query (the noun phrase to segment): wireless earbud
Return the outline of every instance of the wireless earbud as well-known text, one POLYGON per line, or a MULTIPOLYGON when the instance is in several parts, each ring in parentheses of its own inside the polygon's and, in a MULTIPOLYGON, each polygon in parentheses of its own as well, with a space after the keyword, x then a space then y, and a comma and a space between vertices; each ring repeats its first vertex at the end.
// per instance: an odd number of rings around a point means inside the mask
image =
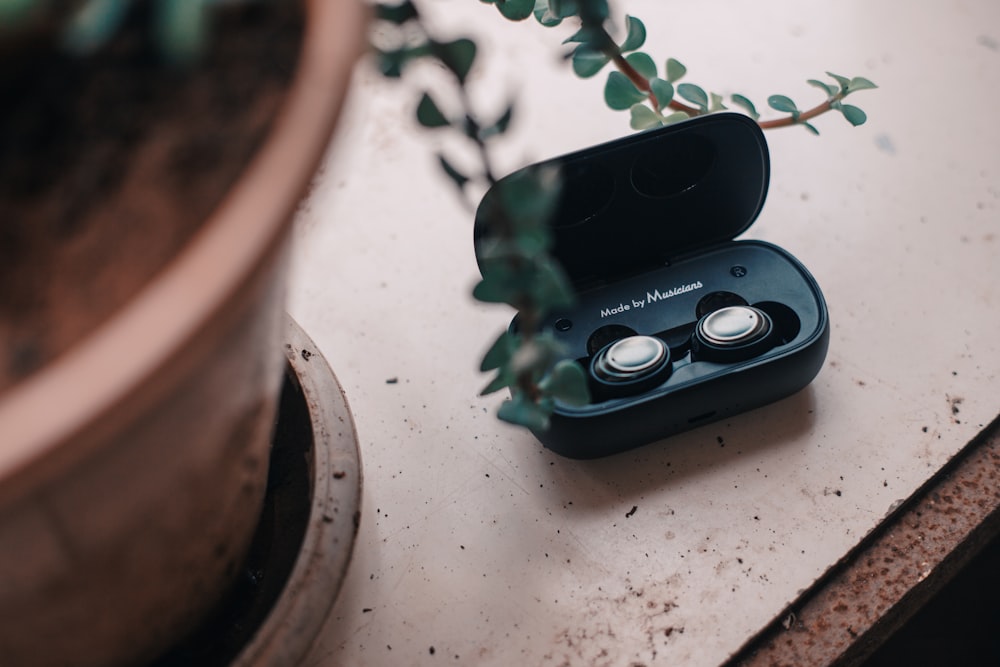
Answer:
POLYGON ((633 335, 616 341, 606 346, 595 355, 590 365, 591 376, 602 392, 609 396, 623 396, 643 391, 664 381, 668 378, 672 369, 670 349, 663 340, 653 336, 633 335))
POLYGON ((697 323, 692 339, 692 353, 697 360, 720 362, 730 362, 746 360, 762 353, 773 346, 773 335, 774 327, 770 316, 762 310, 751 306, 740 305, 721 308, 704 315, 697 323))

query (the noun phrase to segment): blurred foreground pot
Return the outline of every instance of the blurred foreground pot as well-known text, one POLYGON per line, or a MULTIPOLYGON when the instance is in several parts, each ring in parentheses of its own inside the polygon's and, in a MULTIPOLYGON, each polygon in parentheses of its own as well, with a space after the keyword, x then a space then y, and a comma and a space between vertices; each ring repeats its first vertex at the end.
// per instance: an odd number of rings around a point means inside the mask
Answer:
POLYGON ((240 567, 260 511, 266 480, 270 436, 282 374, 283 297, 291 220, 326 147, 364 36, 364 8, 346 0, 311 0, 298 70, 289 95, 264 145, 205 225, 156 278, 94 333, 0 398, 0 665, 135 665, 150 659, 196 625, 231 584, 240 567))

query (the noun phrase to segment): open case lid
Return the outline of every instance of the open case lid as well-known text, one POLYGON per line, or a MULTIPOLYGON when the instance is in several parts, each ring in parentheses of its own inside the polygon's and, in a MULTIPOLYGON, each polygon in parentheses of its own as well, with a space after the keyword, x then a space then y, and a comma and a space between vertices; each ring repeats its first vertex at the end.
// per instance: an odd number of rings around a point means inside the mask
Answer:
MULTIPOLYGON (((559 167, 562 189, 550 224, 553 234, 552 254, 558 259, 576 289, 606 283, 665 265, 677 256, 736 237, 751 225, 763 207, 769 180, 769 158, 764 135, 754 120, 732 112, 699 117, 575 152, 524 168, 531 169, 549 165, 559 167)), ((498 191, 512 175, 505 177, 486 193, 476 212, 475 233, 479 261, 479 239, 485 236, 498 191)))

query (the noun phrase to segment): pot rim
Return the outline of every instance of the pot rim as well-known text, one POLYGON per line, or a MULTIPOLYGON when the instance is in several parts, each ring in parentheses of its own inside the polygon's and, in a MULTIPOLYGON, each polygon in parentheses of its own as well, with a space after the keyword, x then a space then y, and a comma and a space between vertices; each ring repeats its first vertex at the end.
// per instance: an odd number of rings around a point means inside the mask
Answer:
POLYGON ((146 287, 85 339, 10 390, 0 401, 0 504, 26 492, 55 469, 70 466, 91 454, 101 439, 81 436, 89 428, 101 429, 102 420, 125 400, 131 401, 150 374, 170 367, 170 360, 185 349, 243 285, 256 268, 273 260, 292 223, 293 214, 323 156, 346 94, 354 64, 364 47, 366 8, 355 0, 306 0, 307 20, 298 65, 289 92, 264 144, 213 213, 180 252, 146 287), (121 350, 135 347, 135 340, 143 340, 142 354, 124 355, 121 350))

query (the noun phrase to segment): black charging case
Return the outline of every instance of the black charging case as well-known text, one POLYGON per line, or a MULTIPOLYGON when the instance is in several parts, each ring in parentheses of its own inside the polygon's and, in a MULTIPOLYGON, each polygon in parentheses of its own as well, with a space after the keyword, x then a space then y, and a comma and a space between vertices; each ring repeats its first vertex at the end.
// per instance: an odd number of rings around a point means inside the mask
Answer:
MULTIPOLYGON (((549 314, 542 324, 586 370, 593 398, 590 405, 575 407, 556 402, 549 429, 535 434, 551 450, 570 458, 592 458, 613 454, 781 399, 807 386, 822 367, 829 341, 828 311, 818 285, 803 265, 784 249, 758 240, 733 240, 755 221, 764 203, 769 181, 769 156, 763 133, 754 121, 738 113, 708 115, 620 139, 534 165, 557 166, 561 175, 560 197, 550 223, 553 239, 552 254, 560 261, 579 298, 572 308, 549 314), (668 349, 665 361, 656 348, 668 349)), ((485 194, 476 214, 477 249, 487 226, 496 186, 485 194)))

